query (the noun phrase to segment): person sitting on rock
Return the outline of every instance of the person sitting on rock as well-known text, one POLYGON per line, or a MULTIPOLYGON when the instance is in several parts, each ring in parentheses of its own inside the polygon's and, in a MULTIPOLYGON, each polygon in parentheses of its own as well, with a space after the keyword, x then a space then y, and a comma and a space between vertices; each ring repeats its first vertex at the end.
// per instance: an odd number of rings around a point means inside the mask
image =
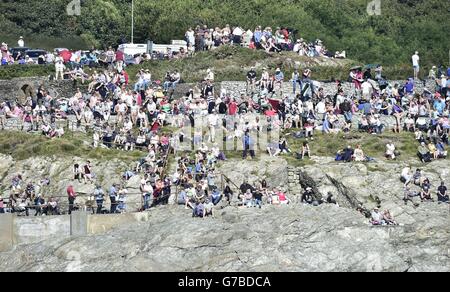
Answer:
POLYGON ((422 202, 426 200, 427 201, 433 201, 431 193, 431 184, 429 180, 427 179, 426 178, 422 185, 422 189, 420 194, 421 200, 422 202))
POLYGON ((244 194, 246 193, 249 188, 253 193, 254 190, 253 186, 252 186, 247 182, 249 181, 245 179, 241 185, 240 188, 241 193, 244 194))
POLYGON ((248 188, 246 192, 243 196, 243 206, 252 207, 253 205, 253 195, 251 190, 249 189, 248 188))
POLYGON ((262 188, 258 188, 254 193, 253 195, 254 203, 254 207, 258 207, 257 206, 261 209, 262 208, 263 192, 264 192, 262 188))
POLYGON ((314 195, 313 191, 311 187, 307 187, 305 192, 303 194, 301 198, 301 203, 308 204, 312 204, 314 200, 314 195))
POLYGON ((326 203, 329 204, 333 204, 338 205, 336 200, 333 198, 333 194, 330 192, 327 193, 326 203))
POLYGON ((441 182, 441 184, 438 188, 437 192, 438 202, 441 203, 445 203, 449 204, 450 203, 449 198, 449 194, 448 196, 446 185, 445 187, 445 182, 441 182))
POLYGON ((353 156, 353 160, 357 162, 362 162, 366 161, 366 158, 363 151, 361 147, 361 145, 357 145, 357 146, 354 152, 353 156))
POLYGON ((395 145, 391 142, 389 142, 386 146, 386 150, 385 155, 387 159, 394 160, 396 159, 396 149, 395 145))
POLYGON ((193 213, 192 217, 198 217, 203 218, 205 212, 204 208, 204 204, 202 202, 198 202, 195 205, 194 209, 193 207, 193 213))
POLYGON ((210 216, 213 218, 214 218, 214 205, 212 201, 208 199, 207 199, 204 205, 203 212, 203 218, 210 216))
POLYGON ((419 158, 423 163, 430 162, 431 162, 432 157, 429 150, 426 146, 425 142, 422 142, 420 146, 418 148, 418 152, 417 154, 419 158))
POLYGON ((383 214, 380 212, 379 211, 378 207, 375 207, 371 213, 371 217, 370 222, 372 225, 384 225, 386 224, 383 217, 383 214))
POLYGON ((382 214, 383 214, 383 221, 388 225, 398 225, 398 224, 394 219, 392 215, 389 210, 385 210, 382 214))
POLYGON ((421 169, 417 169, 413 176, 413 183, 417 186, 418 186, 422 187, 423 183, 424 182, 426 178, 422 175, 421 169))
POLYGON ((412 174, 411 167, 407 166, 408 167, 403 168, 402 173, 401 171, 400 181, 404 183, 405 187, 406 186, 410 183, 413 178, 412 174))
POLYGON ((416 207, 420 205, 418 203, 414 203, 413 198, 421 195, 419 194, 421 193, 411 190, 410 188, 407 184, 404 189, 404 196, 403 200, 406 206, 409 200, 410 201, 414 204, 415 208, 416 207))
POLYGON ((343 150, 343 154, 342 158, 344 162, 351 162, 353 158, 354 154, 354 151, 351 146, 348 146, 347 148, 343 150))
POLYGON ((290 200, 286 195, 284 191, 280 190, 278 193, 278 197, 280 202, 280 205, 288 205, 290 202, 290 200))

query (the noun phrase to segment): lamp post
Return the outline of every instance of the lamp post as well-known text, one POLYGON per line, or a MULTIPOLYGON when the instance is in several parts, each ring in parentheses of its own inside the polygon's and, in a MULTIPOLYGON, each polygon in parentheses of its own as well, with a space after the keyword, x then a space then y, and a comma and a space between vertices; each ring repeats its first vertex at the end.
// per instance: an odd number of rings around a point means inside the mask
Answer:
POLYGON ((133 45, 134 41, 134 0, 132 0, 132 20, 131 35, 131 42, 133 45))

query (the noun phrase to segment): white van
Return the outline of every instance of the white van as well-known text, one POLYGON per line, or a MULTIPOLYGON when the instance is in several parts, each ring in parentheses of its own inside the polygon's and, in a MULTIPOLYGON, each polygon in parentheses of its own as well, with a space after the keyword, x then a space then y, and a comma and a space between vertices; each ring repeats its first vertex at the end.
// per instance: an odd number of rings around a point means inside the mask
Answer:
POLYGON ((119 44, 118 50, 122 51, 125 55, 132 56, 139 54, 142 54, 147 53, 147 44, 121 44, 120 46, 119 44))

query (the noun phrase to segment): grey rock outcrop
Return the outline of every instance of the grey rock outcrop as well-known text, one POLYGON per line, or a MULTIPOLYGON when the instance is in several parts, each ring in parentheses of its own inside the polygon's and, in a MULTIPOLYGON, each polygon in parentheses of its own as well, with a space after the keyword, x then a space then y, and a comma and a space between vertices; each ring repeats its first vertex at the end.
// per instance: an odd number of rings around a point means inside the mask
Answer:
MULTIPOLYGON (((217 219, 192 219, 189 212, 177 207, 165 207, 152 210, 150 222, 124 227, 102 235, 74 238, 20 246, 13 251, 0 254, 0 271, 201 271, 450 271, 449 247, 449 228, 446 220, 435 220, 430 223, 425 220, 416 225, 392 227, 370 227, 360 215, 348 209, 330 205, 315 207, 297 205, 289 207, 268 207, 261 209, 240 209, 229 207, 217 212, 217 219)), ((417 216, 426 216, 431 210, 434 215, 445 216, 448 209, 429 205, 417 211, 417 216)))

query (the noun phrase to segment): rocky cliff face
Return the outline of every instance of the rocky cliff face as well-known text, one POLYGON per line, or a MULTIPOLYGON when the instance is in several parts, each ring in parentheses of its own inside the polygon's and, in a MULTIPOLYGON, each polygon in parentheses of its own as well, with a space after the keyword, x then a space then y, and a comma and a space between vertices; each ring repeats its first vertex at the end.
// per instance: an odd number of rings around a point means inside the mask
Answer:
MULTIPOLYGON (((399 173, 404 165, 386 162, 363 164, 338 164, 326 158, 313 158, 317 163, 298 169, 289 168, 284 161, 262 157, 261 161, 230 161, 219 167, 219 171, 225 171, 239 184, 245 176, 251 181, 266 176, 273 186, 284 185, 289 188, 293 204, 284 207, 264 206, 263 209, 230 207, 216 210, 216 219, 193 219, 190 212, 176 206, 165 206, 149 210, 151 220, 130 226, 122 226, 106 234, 76 238, 44 241, 36 244, 18 246, 13 251, 0 254, 0 271, 244 271, 450 271, 449 206, 433 202, 423 203, 416 208, 409 204, 405 206, 402 200, 403 193, 399 173), (369 209, 375 206, 374 196, 380 197, 382 209, 390 209, 401 226, 389 227, 371 227, 366 218, 353 209, 355 204, 362 203, 369 209), (340 205, 305 206, 298 203, 301 185, 312 185, 321 196, 332 191, 340 205)), ((420 165, 425 175, 430 178, 434 189, 442 179, 449 183, 446 161, 438 161, 425 166, 420 165)), ((52 161, 52 166, 43 160, 41 166, 32 161, 34 170, 25 174, 31 175, 41 168, 68 176, 67 167, 52 161)), ((2 164, 0 170, 9 177, 13 171, 2 164)), ((110 177, 105 173, 105 182, 110 177)))
MULTIPOLYGON (((0 182, 2 182, 4 187, 10 186, 12 178, 20 173, 26 183, 31 182, 39 184, 42 179, 47 178, 50 180, 50 184, 42 187, 41 193, 47 198, 52 196, 59 197, 62 211, 67 211, 67 196, 66 189, 71 183, 79 196, 76 201, 83 206, 95 189, 95 184, 80 182, 73 180, 73 165, 76 163, 82 166, 86 163, 86 159, 74 157, 65 158, 61 156, 47 157, 38 157, 32 158, 22 161, 15 161, 12 157, 0 154, 0 182)), ((105 192, 111 187, 112 183, 121 183, 121 179, 122 175, 125 171, 134 168, 135 164, 130 165, 121 161, 116 159, 107 161, 90 160, 93 167, 93 172, 96 176, 96 183, 100 184, 105 192)), ((139 189, 141 177, 135 176, 130 179, 125 185, 129 193, 128 200, 128 211, 135 211, 139 209, 141 205, 141 197, 139 189)), ((6 188, 3 197, 8 197, 10 190, 6 188)), ((21 187, 26 187, 26 184, 21 187)))
POLYGON ((261 210, 255 209, 228 207, 217 212, 217 219, 192 219, 189 212, 177 207, 164 207, 151 210, 152 219, 146 223, 122 227, 107 234, 62 240, 50 240, 35 244, 21 246, 10 252, 0 254, 0 270, 5 271, 212 271, 450 271, 448 212, 448 208, 429 205, 417 210, 416 215, 423 218, 413 225, 394 227, 369 227, 360 215, 348 209, 327 205, 316 207, 295 205, 287 207, 266 207, 261 210))

